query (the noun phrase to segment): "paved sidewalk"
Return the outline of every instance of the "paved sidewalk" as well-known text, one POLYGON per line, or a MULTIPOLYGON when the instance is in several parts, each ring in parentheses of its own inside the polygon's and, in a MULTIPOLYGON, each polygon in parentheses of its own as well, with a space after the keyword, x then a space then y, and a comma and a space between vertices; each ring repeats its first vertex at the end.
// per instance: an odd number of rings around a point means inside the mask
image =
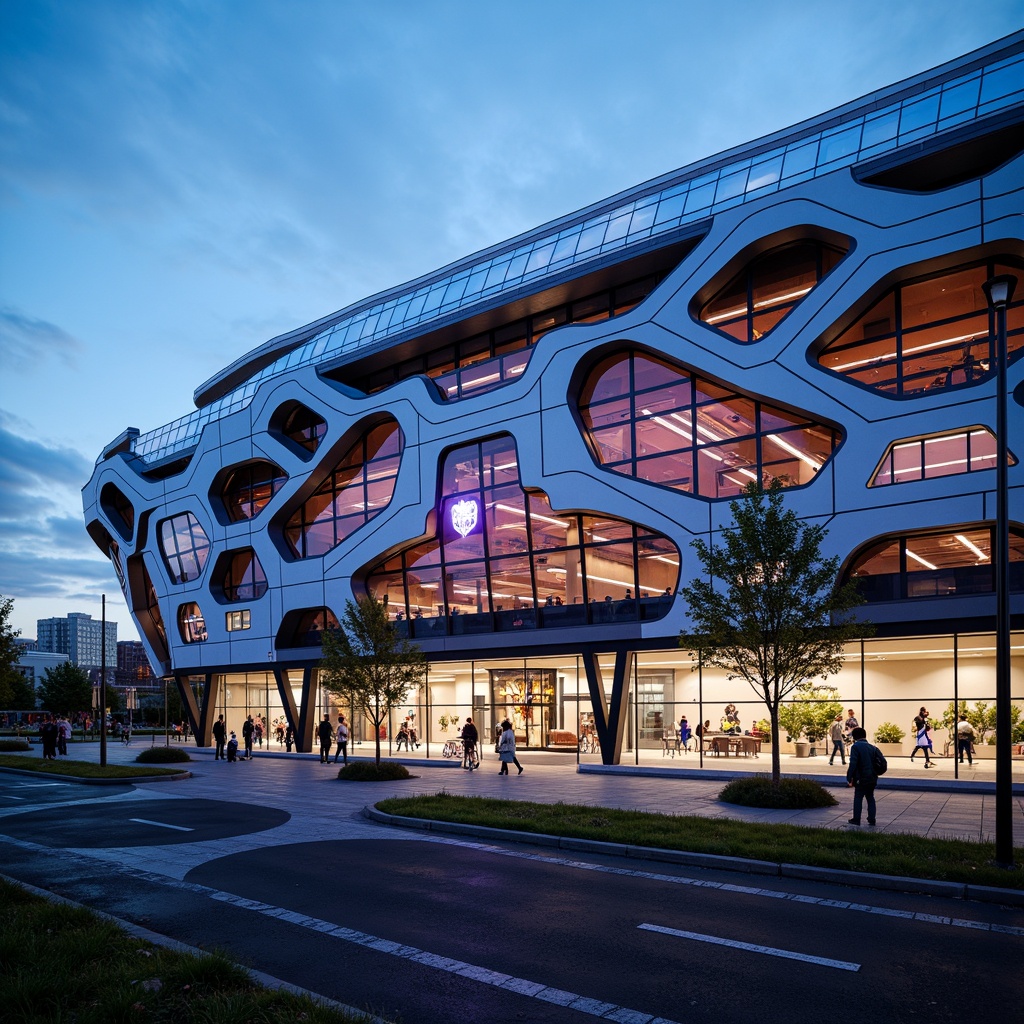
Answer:
MULTIPOLYGON (((326 790, 316 782, 334 779, 335 765, 320 765, 318 754, 291 754, 258 748, 253 762, 232 765, 214 760, 212 748, 187 747, 196 779, 185 785, 198 796, 245 800, 257 797, 298 814, 305 807, 311 815, 323 814, 325 799, 338 811, 353 801, 351 811, 358 811, 364 803, 391 795, 445 791, 450 793, 623 808, 764 822, 780 822, 826 828, 848 828, 853 793, 842 784, 842 770, 837 763, 831 771, 823 757, 805 773, 836 785, 836 807, 806 810, 766 810, 723 804, 717 798, 726 778, 752 770, 731 763, 711 773, 689 772, 679 768, 664 775, 653 758, 637 768, 626 765, 606 771, 596 763, 577 767, 574 756, 542 752, 519 754, 525 774, 499 777, 497 757, 486 750, 480 770, 468 773, 453 760, 391 757, 406 763, 417 778, 405 783, 362 785, 326 790)), ((954 781, 948 765, 924 776, 923 769, 896 766, 881 780, 877 792, 879 830, 948 838, 994 841, 995 817, 994 785, 989 792, 971 792, 963 782, 954 781)), ((130 743, 107 742, 108 764, 132 764, 140 751, 151 745, 148 738, 130 743)), ((1024 794, 1014 792, 1015 845, 1024 847, 1024 794)), ((99 763, 99 743, 73 743, 70 758, 99 763)), ((357 759, 373 756, 371 747, 357 747, 357 759)), ((762 757, 757 770, 769 770, 770 762, 762 757)), ((38 747, 24 757, 38 758, 38 747)))

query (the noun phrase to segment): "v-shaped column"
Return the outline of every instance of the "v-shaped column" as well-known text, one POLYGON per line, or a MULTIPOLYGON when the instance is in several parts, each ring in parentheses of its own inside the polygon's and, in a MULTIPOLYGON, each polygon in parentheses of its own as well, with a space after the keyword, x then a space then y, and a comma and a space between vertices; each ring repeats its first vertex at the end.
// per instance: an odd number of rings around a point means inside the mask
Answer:
POLYGON ((603 764, 616 764, 620 762, 628 705, 629 680, 635 652, 620 650, 615 652, 615 658, 610 699, 606 699, 606 694, 601 667, 597 653, 593 651, 583 651, 582 656, 594 713, 595 725, 600 745, 603 764))

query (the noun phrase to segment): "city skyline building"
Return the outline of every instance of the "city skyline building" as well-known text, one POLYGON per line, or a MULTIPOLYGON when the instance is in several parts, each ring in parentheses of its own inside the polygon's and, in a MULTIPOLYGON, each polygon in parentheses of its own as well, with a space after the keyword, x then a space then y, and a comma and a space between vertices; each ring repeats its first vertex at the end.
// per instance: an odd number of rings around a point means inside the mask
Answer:
MULTIPOLYGON (((103 450, 83 494, 86 528, 113 565, 155 671, 176 681, 202 743, 218 713, 288 718, 305 750, 329 702, 315 683, 321 633, 339 622, 348 601, 368 594, 387 603, 391 619, 427 656, 425 680, 403 711, 429 739, 470 713, 488 730, 508 716, 526 748, 573 749, 591 745, 607 764, 661 745, 680 714, 717 723, 725 706, 736 705, 748 730, 767 713, 751 692, 694 662, 676 641, 689 620, 677 590, 701 571, 691 540, 714 541, 747 483, 780 481, 790 509, 828 530, 824 553, 840 557, 842 578, 857 578, 876 637, 849 646, 836 693, 871 728, 887 721, 907 727, 918 706, 992 702, 996 434, 994 320, 982 287, 992 277, 1024 274, 1024 31, 779 132, 654 179, 266 342, 198 386, 193 413, 145 432, 129 427, 103 450)), ((1013 627, 1020 630, 1024 603, 1021 354, 1024 350, 1024 284, 1008 309, 1010 584, 1013 627)), ((1024 701, 1020 632, 1012 643, 1014 700, 1024 701)))
POLYGON ((105 662, 108 669, 113 669, 117 663, 117 622, 106 621, 105 630, 102 621, 93 619, 89 613, 71 612, 67 616, 46 618, 37 620, 36 650, 43 652, 65 654, 73 664, 85 669, 102 668, 105 636, 105 662))

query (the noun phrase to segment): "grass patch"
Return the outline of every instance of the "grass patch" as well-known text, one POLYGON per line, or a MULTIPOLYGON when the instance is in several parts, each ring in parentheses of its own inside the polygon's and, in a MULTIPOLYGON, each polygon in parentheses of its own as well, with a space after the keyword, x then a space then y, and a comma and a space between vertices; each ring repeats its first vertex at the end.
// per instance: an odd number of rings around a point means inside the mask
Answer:
POLYGON ((772 809, 804 809, 830 807, 837 804, 835 797, 819 783, 809 779, 781 779, 778 786, 773 786, 770 776, 758 775, 753 777, 736 779, 727 784, 718 797, 724 802, 742 806, 772 809))
POLYGON ((565 837, 846 870, 1020 889, 1024 889, 1024 867, 1019 856, 1013 871, 994 866, 995 846, 991 843, 937 839, 893 833, 878 833, 778 824, 743 822, 695 816, 678 816, 559 803, 548 804, 440 794, 385 799, 375 805, 384 812, 405 817, 463 823, 565 837))
POLYGON ((70 760, 51 761, 40 758, 32 758, 11 754, 0 754, 0 768, 11 768, 35 772, 43 775, 47 775, 93 779, 128 779, 158 775, 173 775, 180 774, 180 769, 161 768, 126 765, 109 765, 102 767, 95 763, 70 760))
POLYGON ((135 760, 139 763, 149 764, 190 762, 191 758, 186 750, 179 747, 166 747, 152 746, 141 751, 135 760))
POLYGON ((113 1021, 137 1020, 160 1024, 293 1024, 366 1024, 370 1017, 343 1013, 323 1007, 309 998, 258 987, 242 969, 218 952, 202 957, 165 950, 133 937, 87 910, 54 904, 5 881, 0 881, 0 973, 3 977, 3 1016, 26 1024, 52 1024, 56 1021, 73 1021, 77 1024, 109 1024, 113 1021))
POLYGON ((339 769, 338 778, 344 781, 366 782, 381 781, 396 781, 414 778, 405 766, 399 763, 387 761, 381 761, 379 765, 375 762, 355 761, 339 769))

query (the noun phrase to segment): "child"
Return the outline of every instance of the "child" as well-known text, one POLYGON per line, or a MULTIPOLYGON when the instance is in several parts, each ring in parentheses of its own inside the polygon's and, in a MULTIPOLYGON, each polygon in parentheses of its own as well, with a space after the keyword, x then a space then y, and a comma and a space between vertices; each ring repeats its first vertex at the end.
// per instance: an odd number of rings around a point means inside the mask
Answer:
POLYGON ((226 756, 228 762, 233 762, 237 760, 238 742, 235 732, 230 732, 230 738, 226 746, 226 756))

